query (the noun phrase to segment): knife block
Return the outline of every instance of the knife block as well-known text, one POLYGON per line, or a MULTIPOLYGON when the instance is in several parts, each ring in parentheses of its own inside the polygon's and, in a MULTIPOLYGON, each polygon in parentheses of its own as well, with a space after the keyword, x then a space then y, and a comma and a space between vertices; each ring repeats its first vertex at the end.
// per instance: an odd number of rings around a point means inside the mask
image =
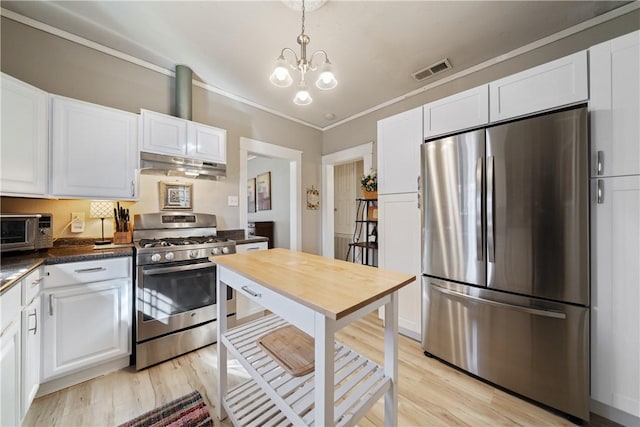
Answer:
POLYGON ((132 235, 131 231, 127 231, 123 232, 114 232, 113 240, 112 244, 127 244, 132 242, 132 235))

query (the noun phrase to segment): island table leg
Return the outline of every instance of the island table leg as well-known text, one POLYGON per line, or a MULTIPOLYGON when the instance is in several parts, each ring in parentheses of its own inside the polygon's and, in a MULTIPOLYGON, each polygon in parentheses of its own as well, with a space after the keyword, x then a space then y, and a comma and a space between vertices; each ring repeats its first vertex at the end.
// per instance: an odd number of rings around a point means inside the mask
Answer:
POLYGON ((314 333, 315 343, 315 418, 314 425, 321 426, 331 426, 335 425, 334 418, 334 350, 335 322, 331 322, 327 317, 319 313, 315 313, 315 329, 314 333))
POLYGON ((218 389, 217 416, 220 421, 227 417, 223 404, 223 400, 227 392, 227 350, 222 341, 222 335, 227 331, 227 308, 225 303, 220 303, 220 301, 226 302, 227 285, 220 280, 221 267, 218 265, 217 277, 216 281, 217 297, 216 301, 218 301, 217 308, 217 345, 218 373, 218 389))
POLYGON ((391 379, 391 388, 385 393, 384 414, 385 418, 384 423, 385 427, 393 427, 398 425, 398 416, 397 411, 398 401, 398 389, 397 385, 398 373, 398 344, 397 340, 398 332, 398 302, 397 295, 397 291, 390 294, 391 299, 384 307, 385 326, 384 331, 384 372, 387 377, 391 379))

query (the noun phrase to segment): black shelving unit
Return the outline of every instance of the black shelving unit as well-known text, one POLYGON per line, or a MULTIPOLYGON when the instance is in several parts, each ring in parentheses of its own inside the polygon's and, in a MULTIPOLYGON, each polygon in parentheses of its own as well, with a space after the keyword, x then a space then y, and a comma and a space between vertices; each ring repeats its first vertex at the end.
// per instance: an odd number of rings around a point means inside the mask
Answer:
POLYGON ((365 265, 377 267, 378 261, 377 248, 378 250, 377 237, 377 199, 366 199, 356 198, 357 205, 355 225, 352 241, 349 245, 346 260, 353 262, 359 262, 365 265))

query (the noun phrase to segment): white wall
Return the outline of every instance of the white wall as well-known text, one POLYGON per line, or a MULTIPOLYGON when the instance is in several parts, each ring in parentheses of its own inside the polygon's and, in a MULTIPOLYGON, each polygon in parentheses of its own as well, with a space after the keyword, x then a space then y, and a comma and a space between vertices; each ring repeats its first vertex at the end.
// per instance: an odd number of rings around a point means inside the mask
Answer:
POLYGON ((273 247, 290 249, 290 160, 270 158, 257 156, 247 162, 247 175, 248 179, 255 178, 259 175, 266 172, 271 172, 271 210, 262 211, 258 211, 248 214, 248 222, 261 221, 274 221, 274 238, 273 247))

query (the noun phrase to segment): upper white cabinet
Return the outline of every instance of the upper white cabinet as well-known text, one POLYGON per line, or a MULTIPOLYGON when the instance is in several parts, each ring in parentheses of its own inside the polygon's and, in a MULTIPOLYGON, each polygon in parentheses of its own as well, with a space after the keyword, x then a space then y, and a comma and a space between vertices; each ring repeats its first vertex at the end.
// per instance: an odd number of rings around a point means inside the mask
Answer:
POLYGON ((155 112, 141 109, 142 133, 142 144, 141 151, 159 154, 172 155, 219 163, 226 163, 226 130, 155 112))
POLYGON ((420 213, 417 193, 409 193, 386 195, 380 195, 378 199, 378 245, 379 267, 417 276, 417 280, 404 287, 399 291, 398 310, 398 319, 400 332, 417 340, 421 338, 421 301, 420 282, 421 271, 420 224, 420 213))
POLYGON ((138 115, 131 113, 59 96, 52 96, 52 145, 51 195, 58 197, 96 198, 117 199, 137 199, 137 160, 138 156, 137 137, 138 115))
POLYGON ((592 176, 615 176, 640 174, 640 30, 595 46, 590 49, 590 95, 589 108, 590 112, 592 152, 591 171, 592 176))
POLYGON ((640 175, 633 176, 592 179, 592 186, 591 275, 592 298, 591 307, 591 395, 593 399, 638 417, 640 413, 640 316, 638 305, 640 298, 640 215, 640 175))
POLYGON ((424 122, 424 138, 426 139, 483 125, 489 123, 489 88, 487 84, 430 103, 423 106, 424 122))
POLYGON ((495 122, 580 102, 588 99, 588 85, 587 52, 582 51, 548 63, 520 72, 490 83, 490 121, 495 122))
POLYGON ((377 124, 377 138, 378 194, 417 192, 417 179, 419 175, 420 153, 420 146, 423 141, 423 107, 419 107, 381 120, 377 124))
POLYGON ((49 113, 47 93, 12 77, 2 73, 1 78, 2 91, 1 128, 0 194, 14 196, 45 196, 48 190, 48 170, 49 150, 48 123, 49 113))

